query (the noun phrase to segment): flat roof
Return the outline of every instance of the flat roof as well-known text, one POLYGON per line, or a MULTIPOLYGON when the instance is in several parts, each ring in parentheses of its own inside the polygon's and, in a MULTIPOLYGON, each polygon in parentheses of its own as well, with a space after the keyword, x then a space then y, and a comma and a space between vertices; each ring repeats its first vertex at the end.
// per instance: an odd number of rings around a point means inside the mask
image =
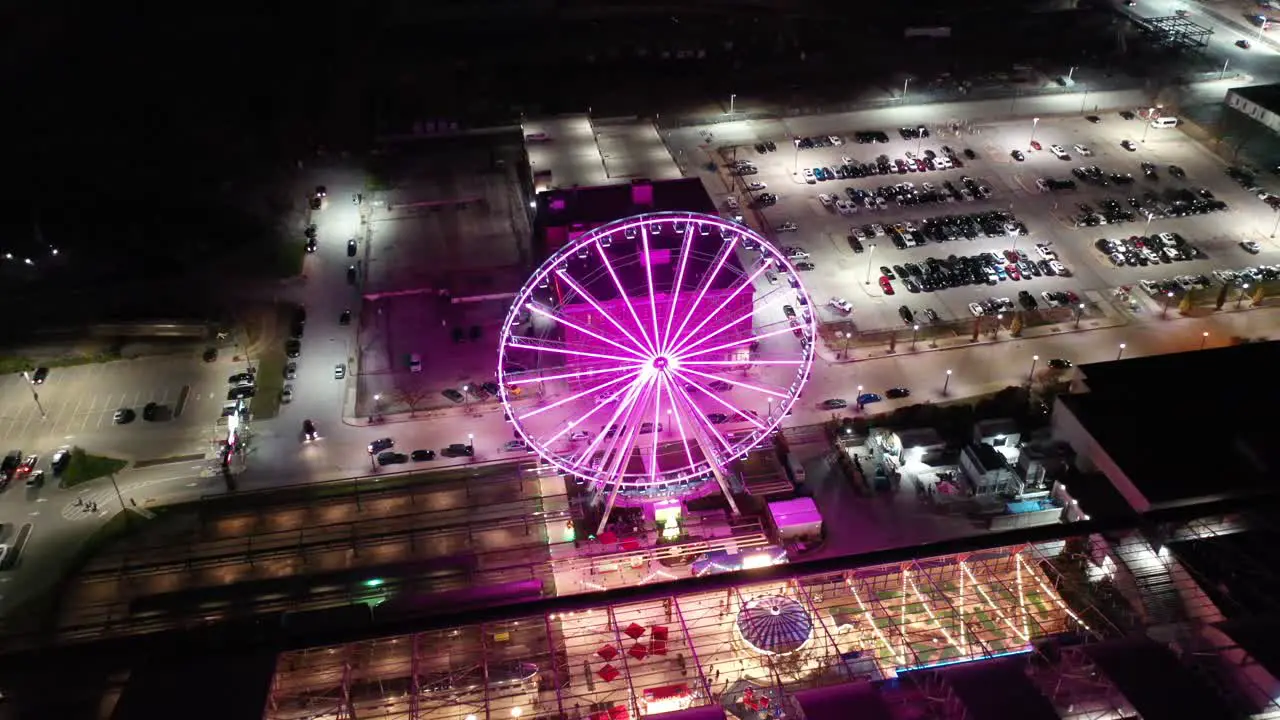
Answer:
POLYGON ((527 120, 523 124, 524 138, 535 186, 539 190, 628 183, 637 179, 673 179, 682 177, 682 173, 651 121, 633 118, 622 120, 596 119, 584 114, 527 120))
POLYGON ((1230 88, 1229 91, 1272 112, 1280 114, 1280 84, 1263 84, 1230 88))
POLYGON ((1223 717, 1224 708, 1214 691, 1204 683, 1200 675, 1184 667, 1167 647, 1144 636, 1084 646, 1086 654, 1098 664, 1106 675, 1145 720, 1180 720, 1186 718, 1223 717))
POLYGON ((1006 659, 977 663, 964 664, 943 668, 940 673, 962 702, 968 712, 967 717, 976 720, 1002 720, 1013 717, 1023 720, 1059 720, 1059 715, 1053 705, 1032 682, 1023 670, 1024 661, 1006 659))
POLYGON ((1275 492, 1280 474, 1280 455, 1273 430, 1262 414, 1280 403, 1280 385, 1263 379, 1238 383, 1231 380, 1253 370, 1264 373, 1280 365, 1280 342, 1265 342, 1078 366, 1088 392, 1063 396, 1059 398, 1153 507, 1275 492))
POLYGON ((669 180, 637 181, 620 184, 558 189, 544 191, 537 194, 537 213, 535 225, 541 235, 551 228, 565 228, 585 231, 604 223, 644 212, 667 211, 687 211, 718 215, 718 209, 708 194, 701 180, 697 178, 679 178, 669 180), (651 188, 651 194, 645 192, 643 188, 651 188))

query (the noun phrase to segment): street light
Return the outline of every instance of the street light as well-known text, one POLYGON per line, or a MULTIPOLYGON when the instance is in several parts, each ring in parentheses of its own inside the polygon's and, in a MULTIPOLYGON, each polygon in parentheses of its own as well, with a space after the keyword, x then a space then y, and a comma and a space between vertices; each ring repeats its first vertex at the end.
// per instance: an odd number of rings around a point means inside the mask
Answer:
POLYGON ((1039 355, 1033 355, 1032 361, 1028 377, 1028 383, 1032 382, 1036 366, 1039 359, 1039 355))
POLYGON ((858 410, 862 410, 863 406, 862 399, 863 389, 863 385, 857 385, 857 395, 856 402, 858 410))
POLYGON ((1165 301, 1163 305, 1161 317, 1164 318, 1166 317, 1169 306, 1174 295, 1173 291, 1167 291, 1165 301))
POLYGON ((1247 293, 1248 288, 1251 287, 1246 283, 1241 286, 1240 296, 1239 294, 1235 308, 1239 309, 1243 300, 1247 293))
POLYGON ((468 449, 469 453, 474 453, 474 437, 473 433, 468 433, 468 449))
POLYGON ((1076 68, 1075 66, 1071 66, 1067 77, 1068 80, 1072 80, 1073 73, 1076 68))
POLYGON ((1029 150, 1034 150, 1034 145, 1033 145, 1037 127, 1040 120, 1040 117, 1033 117, 1033 127, 1030 138, 1029 143, 1029 150))
POLYGON ((1229 57, 1224 63, 1222 70, 1220 74, 1220 80, 1224 79, 1228 66, 1229 62, 1229 57))
POLYGON ((906 98, 908 85, 910 81, 910 77, 908 77, 904 80, 904 84, 901 98, 904 103, 906 98))
POLYGON ((733 115, 735 111, 735 106, 736 94, 730 93, 730 103, 728 115, 733 115))
POLYGON ((35 403, 40 413, 43 420, 47 420, 47 414, 40 400, 38 392, 30 374, 26 371, 22 371, 22 376, 28 383, 30 389, 35 403))
POLYGON ((1116 359, 1117 361, 1120 360, 1126 347, 1126 343, 1120 343, 1118 353, 1116 359))
POLYGON ((876 246, 874 243, 868 245, 867 262, 865 284, 870 284, 870 277, 872 266, 872 259, 876 246))
POLYGON ((946 370, 946 374, 944 382, 944 386, 942 390, 942 394, 945 395, 947 394, 950 379, 952 375, 952 369, 946 370))
POLYGON ((1003 313, 997 313, 993 327, 992 336, 993 340, 998 338, 998 334, 1003 317, 1003 313))
POLYGON ((1202 341, 1200 347, 1201 350, 1203 350, 1207 344, 1207 340, 1209 336, 1209 331, 1202 332, 1202 341))
POLYGON ((1085 306, 1083 303, 1079 303, 1076 309, 1075 329, 1079 329, 1080 322, 1085 306))
POLYGON ((918 324, 914 324, 913 327, 912 350, 914 350, 916 344, 918 333, 920 327, 918 324))
POLYGON ((1270 235, 1271 238, 1275 238, 1277 233, 1277 229, 1280 229, 1280 207, 1273 206, 1273 212, 1276 216, 1276 222, 1273 226, 1273 229, 1270 235))

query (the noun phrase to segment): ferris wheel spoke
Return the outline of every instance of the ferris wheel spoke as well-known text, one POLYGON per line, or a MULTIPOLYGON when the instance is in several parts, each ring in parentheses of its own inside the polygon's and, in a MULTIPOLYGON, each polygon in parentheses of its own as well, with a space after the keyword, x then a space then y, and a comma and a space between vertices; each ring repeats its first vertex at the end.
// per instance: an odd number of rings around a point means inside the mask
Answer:
POLYGON ((538 415, 584 397, 598 392, 603 389, 634 378, 641 374, 638 369, 630 373, 604 382, 550 404, 520 415, 519 419, 524 420, 538 415))
POLYGON ((702 335, 701 338, 691 344, 686 344, 685 348, 672 354, 677 358, 683 353, 704 343, 720 335, 731 330, 744 322, 748 322, 747 329, 749 333, 753 329, 751 323, 755 315, 754 309, 723 325, 712 333, 702 335))
POLYGON ((638 369, 644 364, 635 360, 629 364, 621 367, 615 366, 604 368, 580 371, 546 376, 530 377, 524 377, 517 379, 503 381, 509 385, 523 385, 541 382, 546 382, 564 379, 576 379, 591 376, 611 373, 616 374, 629 369, 638 369))
POLYGON ((590 293, 576 281, 565 270, 558 270, 556 275, 563 280, 583 299, 633 344, 632 352, 635 353, 637 349, 642 350, 647 347, 647 342, 641 342, 619 322, 614 318, 613 314, 605 310, 591 293, 590 293))
POLYGON ((664 352, 673 345, 672 338, 681 337, 685 328, 704 298, 736 247, 738 238, 736 234, 733 239, 724 243, 710 271, 701 279, 696 296, 683 318, 674 335, 668 338, 668 343, 663 347, 664 352))
POLYGON ((652 260, 650 248, 648 226, 641 226, 641 238, 643 254, 642 261, 645 272, 653 334, 653 346, 655 350, 660 349, 661 345, 659 325, 657 310, 657 300, 654 288, 652 266, 652 260))
POLYGON ((634 404, 637 396, 642 387, 642 383, 634 382, 628 388, 626 393, 610 418, 601 431, 577 459, 575 463, 580 464, 591 456, 606 438, 609 428, 616 425, 618 418, 634 404))
POLYGON ((688 259, 692 253, 691 248, 691 237, 688 231, 680 251, 681 255, 678 263, 676 276, 669 293, 670 299, 664 331, 658 342, 660 352, 665 350, 671 337, 671 331, 683 285, 683 281, 688 259))
MULTIPOLYGON (((695 427, 701 429, 705 434, 719 442, 722 448, 727 452, 732 452, 732 445, 706 417, 699 412, 690 412, 690 423, 695 423, 695 427)), ((739 416, 763 430, 764 426, 753 417, 720 398, 703 390, 706 395, 734 414, 739 416)), ((685 401, 690 409, 696 411, 697 407, 689 393, 683 388, 676 386, 675 390, 685 401)), ((675 376, 680 377, 678 371, 675 376)), ((683 378, 687 383, 687 378, 683 378)))
MULTIPOLYGON (((674 375, 681 380, 699 390, 702 394, 733 414, 742 418, 760 429, 764 429, 764 425, 753 415, 724 400, 716 394, 709 391, 680 372, 675 370, 674 375)), ((691 408, 697 408, 691 396, 685 388, 676 387, 677 391, 685 398, 691 408)), ((701 413, 696 414, 701 418, 701 413)))
POLYGON ((735 299, 746 289, 752 287, 754 282, 770 265, 762 264, 755 272, 737 284, 718 306, 704 317, 701 322, 685 335, 676 341, 671 353, 678 356, 682 350, 699 332, 703 328, 716 317, 735 299))
POLYGON ((649 338, 644 325, 640 319, 631 301, 603 247, 596 241, 595 247, 600 258, 612 280, 619 294, 619 297, 627 308, 631 317, 635 323, 640 335, 645 341, 645 347, 651 352, 656 351, 657 347, 654 340, 649 338))
POLYGON ((799 366, 804 364, 804 360, 761 360, 752 359, 748 360, 695 361, 680 360, 680 367, 697 366, 709 367, 722 366, 746 366, 769 365, 776 365, 799 366))
POLYGON ((640 362, 636 357, 625 357, 575 350, 563 347, 547 345, 529 345, 513 342, 509 346, 510 348, 531 350, 537 352, 544 352, 605 360, 622 362, 630 364, 640 362))
POLYGON ((575 429, 617 400, 631 389, 631 384, 617 389, 602 402, 596 404, 582 415, 566 423, 554 434, 543 442, 543 446, 553 444, 566 434, 575 429))
POLYGON ((631 354, 638 360, 646 359, 645 355, 635 348, 631 348, 592 331, 562 316, 557 316, 542 309, 533 303, 527 303, 526 307, 538 314, 554 322, 565 325, 587 335, 631 354))
POLYGON ((690 368, 682 368, 683 372, 714 381, 724 382, 734 386, 739 387, 775 397, 785 399, 787 394, 783 392, 736 380, 729 377, 725 377, 714 375, 690 368))
POLYGON ((682 408, 676 401, 670 377, 664 374, 660 379, 661 390, 665 391, 672 408, 671 412, 684 449, 689 469, 693 470, 697 464, 694 460, 687 433, 685 431, 682 419, 683 411, 693 407, 689 404, 682 408))
POLYGON ((682 363, 686 362, 687 358, 700 356, 769 338, 785 333, 792 332, 792 328, 788 326, 771 331, 754 335, 710 348, 685 353, 678 359, 682 363))
POLYGON ((639 427, 645 415, 645 408, 656 377, 651 377, 638 384, 638 389, 629 406, 620 417, 618 430, 600 457, 602 468, 611 465, 617 467, 616 475, 625 475, 626 466, 634 449, 639 427))

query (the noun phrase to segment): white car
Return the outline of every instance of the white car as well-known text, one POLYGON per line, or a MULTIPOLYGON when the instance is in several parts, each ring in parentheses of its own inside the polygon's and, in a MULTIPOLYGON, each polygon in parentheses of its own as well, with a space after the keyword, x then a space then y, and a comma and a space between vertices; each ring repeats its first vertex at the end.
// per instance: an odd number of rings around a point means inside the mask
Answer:
POLYGON ((1050 192, 1050 188, 1046 179, 1042 178, 1038 178, 1036 181, 1036 186, 1039 191, 1043 193, 1050 192))
POLYGON ((588 439, 590 436, 590 431, 584 430, 578 430, 570 433, 569 438, 570 441, 579 441, 588 439))
POLYGON ((849 215, 857 213, 856 206, 842 199, 838 199, 835 204, 838 213, 842 215, 849 215))
POLYGON ((1041 296, 1045 303, 1051 307, 1057 306, 1060 304, 1053 293, 1049 291, 1042 291, 1041 296))
POLYGON ((985 315, 985 311, 982 306, 977 303, 970 303, 968 306, 969 311, 976 317, 980 317, 985 315))
POLYGON ((334 378, 337 380, 341 380, 345 378, 346 372, 346 367, 344 363, 337 363, 334 368, 334 378))
POLYGON ((740 208, 737 198, 731 195, 726 197, 726 206, 732 211, 736 211, 740 208))
POLYGON ((283 404, 291 403, 293 398, 293 390, 292 385, 286 385, 282 388, 280 399, 283 404))
POLYGON ((1238 278, 1234 271, 1223 269, 1213 270, 1213 276, 1221 282, 1225 284, 1229 284, 1233 282, 1238 278))
POLYGON ((1150 263, 1157 264, 1161 262, 1159 255, 1155 253, 1152 249, 1143 247, 1142 252, 1143 256, 1147 258, 1150 263))
POLYGON ((1093 151, 1085 145, 1081 144, 1075 144, 1074 149, 1084 157, 1090 157, 1093 155, 1093 151))
POLYGON ((1069 276, 1070 273, 1066 267, 1058 260, 1050 260, 1049 264, 1051 268, 1057 275, 1064 276, 1069 276))
POLYGON ((841 160, 844 165, 850 165, 854 163, 854 160, 850 156, 846 155, 842 155, 841 160))
POLYGON ((1055 260, 1057 257, 1054 251, 1043 245, 1037 245, 1036 248, 1037 253, 1042 259, 1049 260, 1055 260))
POLYGON ((780 233, 785 232, 794 232, 798 230, 798 226, 793 222, 787 221, 777 227, 776 231, 780 233))
POLYGON ((1184 289, 1189 290, 1194 289, 1195 285, 1193 276, 1183 275, 1181 276, 1177 276, 1173 279, 1178 285, 1184 289))
POLYGON ((829 301, 829 305, 845 314, 851 313, 852 307, 848 301, 840 297, 834 297, 829 301))
POLYGON ((808 184, 816 184, 816 179, 813 172, 812 168, 805 168, 803 171, 803 176, 805 180, 808 184))
POLYGON ((1056 144, 1049 146, 1049 149, 1052 154, 1059 159, 1064 160, 1069 160, 1070 156, 1062 146, 1056 144))
POLYGON ((788 248, 786 251, 786 257, 790 260, 802 260, 810 258, 810 254, 806 251, 800 248, 788 248))
POLYGON ((840 146, 844 144, 843 139, 838 136, 832 135, 827 137, 831 142, 833 146, 840 146))
POLYGON ((752 191, 762 191, 767 189, 767 184, 763 182, 753 182, 747 185, 747 190, 752 191))
POLYGON ((937 171, 941 171, 951 169, 953 166, 953 162, 949 157, 943 156, 934 157, 934 166, 937 171))
POLYGON ((1240 241, 1240 247, 1251 254, 1258 254, 1261 248, 1258 242, 1252 241, 1240 241))
POLYGON ((833 205, 835 198, 829 194, 823 193, 818 195, 818 198, 824 207, 831 208, 833 205))
POLYGON ((879 224, 871 224, 871 230, 874 237, 879 237, 885 235, 885 230, 883 226, 879 224))

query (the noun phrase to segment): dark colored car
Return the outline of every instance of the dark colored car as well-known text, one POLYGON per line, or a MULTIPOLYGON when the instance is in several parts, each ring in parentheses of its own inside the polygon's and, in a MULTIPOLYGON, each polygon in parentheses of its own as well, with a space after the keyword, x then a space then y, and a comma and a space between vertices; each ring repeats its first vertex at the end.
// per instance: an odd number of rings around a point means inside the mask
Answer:
POLYGON ((909 397, 911 393, 909 389, 904 387, 895 387, 889 389, 885 392, 885 396, 891 399, 897 399, 909 397))
POLYGON ((285 347, 286 355, 290 358, 298 358, 300 355, 300 342, 296 339, 291 339, 285 343, 285 347))
POLYGON ((713 412, 706 415, 709 422, 716 425, 725 423, 728 419, 727 414, 713 412))
POLYGON ((350 310, 344 310, 341 314, 339 318, 339 325, 349 325, 351 320, 352 314, 350 310))
POLYGON ((865 405, 881 401, 883 399, 880 395, 873 393, 865 393, 858 396, 857 401, 859 406, 865 406, 865 405))
POLYGON ((389 437, 376 439, 367 446, 368 453, 373 454, 390 449, 395 447, 395 440, 389 437))
POLYGON ((202 353, 202 358, 205 363, 214 362, 218 359, 218 348, 208 348, 202 353))
MULTIPOLYGON (((148 402, 143 409, 143 419, 146 421, 153 421, 157 419, 159 412, 159 405, 154 402, 148 402)), ((241 399, 238 397, 231 397, 236 391, 234 390, 228 394, 228 399, 230 400, 241 399)))
POLYGON ((346 276, 348 284, 355 285, 356 283, 356 269, 354 265, 350 265, 346 272, 346 276))
POLYGON ((460 403, 464 402, 465 398, 461 393, 456 390, 449 388, 441 392, 442 395, 454 403, 460 403))
POLYGON ((356 255, 358 246, 356 239, 349 239, 347 246, 347 257, 353 257, 356 255))
POLYGON ((474 455, 474 451, 473 446, 462 443, 454 443, 441 450, 441 455, 447 457, 466 457, 474 455))
MULTIPOLYGON (((256 393, 256 388, 253 386, 239 386, 231 389, 227 395, 227 400, 230 401, 244 399, 253 397, 256 393)), ((146 410, 144 407, 144 419, 152 419, 146 417, 146 410)))
POLYGON ((1048 364, 1049 368, 1061 370, 1069 369, 1074 365, 1068 360, 1059 358, 1049 359, 1048 364))
POLYGON ((32 375, 31 382, 34 384, 43 384, 47 378, 50 370, 46 367, 40 367, 35 369, 34 373, 32 375))
POLYGON ((379 466, 385 466, 395 464, 402 464, 409 461, 409 456, 403 453, 392 451, 388 451, 378 454, 377 459, 379 466))
POLYGON ((228 383, 233 385, 243 383, 251 383, 255 382, 255 375, 248 372, 242 372, 233 375, 228 378, 228 383))
POLYGON ((414 461, 427 461, 434 460, 436 456, 435 450, 418 449, 420 450, 414 450, 411 454, 411 459, 414 461))
POLYGON ((488 381, 490 382, 485 382, 480 385, 481 389, 486 393, 490 395, 498 395, 500 390, 499 386, 496 382, 488 381))
POLYGON ((318 438, 318 432, 316 427, 312 420, 308 419, 304 419, 302 426, 303 441, 311 441, 318 438))
POLYGON ((822 409, 833 410, 843 409, 848 407, 848 403, 846 400, 838 398, 832 398, 822 401, 822 409))

